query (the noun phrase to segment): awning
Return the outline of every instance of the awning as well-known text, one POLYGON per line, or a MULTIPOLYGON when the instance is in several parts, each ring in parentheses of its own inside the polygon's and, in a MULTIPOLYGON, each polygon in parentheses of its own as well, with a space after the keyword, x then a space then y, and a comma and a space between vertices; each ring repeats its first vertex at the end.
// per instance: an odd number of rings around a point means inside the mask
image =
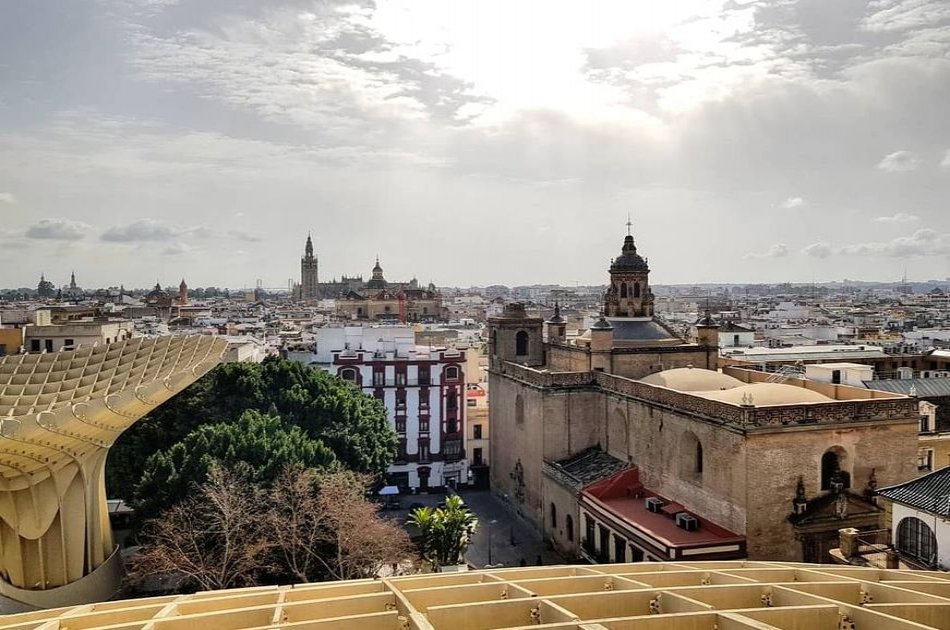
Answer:
POLYGON ((399 491, 398 487, 394 486, 385 486, 377 493, 381 496, 389 496, 398 495, 399 491))

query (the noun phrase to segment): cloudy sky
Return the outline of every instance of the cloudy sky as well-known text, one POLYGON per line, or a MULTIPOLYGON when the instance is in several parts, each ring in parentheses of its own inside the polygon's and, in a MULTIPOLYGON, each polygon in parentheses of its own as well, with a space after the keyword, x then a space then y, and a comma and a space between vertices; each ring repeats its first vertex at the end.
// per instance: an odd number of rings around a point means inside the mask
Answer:
POLYGON ((579 1, 531 0, 379 0, 371 2, 292 0, 0 0, 0 286, 35 286, 41 271, 59 285, 73 268, 85 286, 171 284, 184 275, 192 286, 283 286, 296 275, 307 230, 313 231, 323 278, 368 272, 377 253, 390 279, 416 277, 443 285, 602 282, 611 256, 618 254, 628 213, 657 283, 898 279, 947 278, 950 274, 950 7, 946 0, 579 1))

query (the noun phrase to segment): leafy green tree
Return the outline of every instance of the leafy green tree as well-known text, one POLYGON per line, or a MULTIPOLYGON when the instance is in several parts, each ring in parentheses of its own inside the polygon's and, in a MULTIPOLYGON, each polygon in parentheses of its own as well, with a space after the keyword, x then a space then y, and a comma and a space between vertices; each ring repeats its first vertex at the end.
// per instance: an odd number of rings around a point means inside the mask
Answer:
POLYGON ((153 518, 194 492, 207 481, 213 467, 218 466, 229 469, 240 469, 249 482, 269 484, 287 467, 330 469, 337 468, 337 460, 332 450, 318 440, 313 440, 299 427, 285 425, 280 417, 251 410, 243 412, 236 422, 200 426, 171 447, 154 453, 146 460, 142 477, 136 488, 133 503, 138 521, 153 518))
POLYGON ((280 416, 286 427, 298 427, 311 439, 321 442, 332 451, 341 465, 357 472, 378 475, 383 474, 395 456, 396 437, 387 420, 386 410, 382 403, 364 394, 343 379, 296 362, 272 358, 260 363, 229 363, 220 365, 188 388, 144 417, 121 436, 111 450, 107 466, 107 487, 111 496, 132 500, 149 457, 160 450, 168 450, 201 426, 235 422, 247 410, 280 416))
POLYGON ((436 567, 459 564, 463 561, 464 554, 477 528, 478 518, 468 510, 460 496, 454 495, 446 499, 444 508, 419 507, 411 512, 408 519, 409 524, 419 528, 422 538, 420 544, 423 556, 436 567))

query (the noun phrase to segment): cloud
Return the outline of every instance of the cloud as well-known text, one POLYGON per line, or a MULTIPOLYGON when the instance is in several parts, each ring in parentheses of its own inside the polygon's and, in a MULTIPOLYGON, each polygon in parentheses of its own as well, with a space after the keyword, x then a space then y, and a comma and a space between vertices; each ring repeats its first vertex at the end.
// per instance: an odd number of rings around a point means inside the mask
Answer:
POLYGON ((887 155, 878 163, 877 168, 889 172, 904 172, 916 170, 919 165, 919 159, 914 152, 903 150, 899 150, 887 155))
POLYGON ((146 218, 129 224, 112 226, 100 235, 102 241, 121 242, 152 241, 165 241, 170 240, 180 234, 181 230, 158 221, 146 218))
POLYGON ((25 231, 25 236, 33 239, 74 241, 82 239, 91 226, 81 222, 66 219, 54 218, 46 218, 31 226, 25 231))
POLYGON ((828 257, 833 253, 833 249, 829 244, 822 242, 818 242, 806 246, 802 251, 805 255, 823 259, 828 257))
POLYGON ((840 248, 839 253, 844 255, 867 256, 882 256, 899 258, 950 255, 950 233, 940 233, 933 229, 926 228, 915 231, 912 235, 899 237, 889 241, 860 243, 845 246, 840 248))
POLYGON ((941 162, 940 161, 940 166, 943 168, 950 168, 950 150, 947 150, 941 162))
POLYGON ((749 259, 778 258, 784 257, 788 255, 788 247, 783 243, 775 243, 765 251, 761 253, 751 252, 745 255, 744 258, 749 259))
POLYGON ((172 242, 161 250, 161 254, 170 256, 183 255, 189 254, 195 251, 195 248, 185 243, 179 242, 172 242))
POLYGON ((780 204, 783 209, 791 209, 800 207, 805 204, 805 200, 801 197, 789 197, 780 204))
POLYGON ((874 219, 875 222, 889 224, 910 223, 919 221, 919 216, 908 214, 903 212, 899 212, 891 216, 881 216, 874 219))
POLYGON ((12 193, 6 192, 0 192, 0 203, 14 204, 17 203, 17 199, 12 193))
POLYGON ((236 239, 247 242, 260 242, 264 239, 261 236, 241 230, 234 229, 227 232, 230 236, 236 239))

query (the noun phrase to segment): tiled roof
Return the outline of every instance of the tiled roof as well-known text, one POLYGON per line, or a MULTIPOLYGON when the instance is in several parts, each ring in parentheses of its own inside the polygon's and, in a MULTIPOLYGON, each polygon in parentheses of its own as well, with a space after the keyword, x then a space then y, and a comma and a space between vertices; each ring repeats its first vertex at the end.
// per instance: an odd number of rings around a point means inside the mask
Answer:
POLYGON ((554 462, 546 462, 548 467, 567 477, 567 481, 577 489, 613 475, 629 467, 629 463, 612 456, 597 447, 592 447, 579 452, 568 458, 554 462))
POLYGON ((948 466, 908 482, 884 488, 878 491, 879 495, 901 504, 945 518, 950 517, 950 466, 948 466))
POLYGON ((912 387, 916 389, 916 394, 919 398, 950 396, 950 378, 916 378, 910 379, 867 380, 862 382, 866 388, 876 390, 909 395, 912 387))

